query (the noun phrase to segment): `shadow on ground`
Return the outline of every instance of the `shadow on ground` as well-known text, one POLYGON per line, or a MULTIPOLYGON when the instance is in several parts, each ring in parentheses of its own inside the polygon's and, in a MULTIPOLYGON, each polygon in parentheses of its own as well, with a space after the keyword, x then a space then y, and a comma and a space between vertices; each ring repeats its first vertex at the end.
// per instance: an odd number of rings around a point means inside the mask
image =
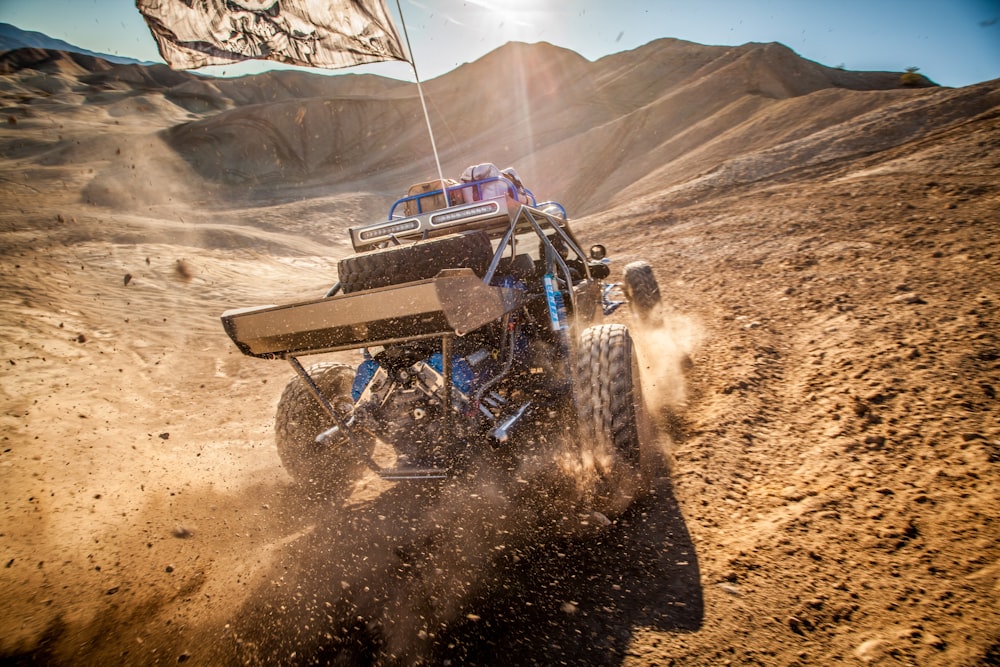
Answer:
POLYGON ((682 632, 698 630, 704 615, 697 557, 668 479, 656 480, 651 496, 637 503, 610 525, 593 527, 569 537, 542 524, 523 523, 549 514, 525 515, 486 488, 451 487, 435 492, 415 493, 412 486, 396 485, 365 506, 339 512, 319 522, 312 533, 287 547, 268 584, 259 589, 233 619, 228 639, 220 645, 220 661, 248 664, 329 664, 362 665, 425 664, 479 665, 540 664, 617 665, 624 660, 633 632, 640 627, 682 632))

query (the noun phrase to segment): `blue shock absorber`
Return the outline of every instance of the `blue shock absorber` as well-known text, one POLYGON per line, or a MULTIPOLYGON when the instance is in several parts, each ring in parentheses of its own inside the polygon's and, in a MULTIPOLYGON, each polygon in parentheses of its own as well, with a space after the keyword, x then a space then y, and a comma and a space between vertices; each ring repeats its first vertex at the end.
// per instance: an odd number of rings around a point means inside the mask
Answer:
POLYGON ((550 319, 550 324, 553 331, 562 331, 568 328, 567 317, 565 306, 562 294, 557 285, 556 278, 550 273, 543 275, 543 281, 550 319))

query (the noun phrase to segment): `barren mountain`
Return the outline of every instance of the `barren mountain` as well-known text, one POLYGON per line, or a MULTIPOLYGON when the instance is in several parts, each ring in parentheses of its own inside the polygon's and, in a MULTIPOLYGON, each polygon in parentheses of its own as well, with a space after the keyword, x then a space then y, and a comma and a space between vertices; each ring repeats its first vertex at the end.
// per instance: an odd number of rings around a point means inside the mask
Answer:
POLYGON ((558 493, 533 514, 496 489, 456 483, 435 491, 364 478, 342 504, 302 499, 279 464, 271 431, 275 404, 291 373, 287 365, 242 356, 223 333, 217 315, 230 308, 321 296, 336 279, 336 260, 350 252, 346 227, 382 218, 392 200, 435 173, 415 87, 374 77, 273 73, 229 81, 33 48, 0 53, 0 313, 0 462, 5 480, 0 524, 0 655, 7 664, 164 664, 991 665, 1000 664, 998 505, 1000 337, 1000 81, 955 89, 901 85, 900 73, 846 72, 803 60, 778 43, 721 47, 662 40, 593 62, 548 44, 512 44, 424 85, 446 176, 482 161, 515 166, 534 193, 566 203, 582 241, 606 244, 615 268, 640 257, 652 262, 664 296, 663 325, 638 331, 647 382, 673 466, 646 497, 608 525, 589 517, 559 516, 578 532, 550 534, 536 517, 562 513, 558 493))
POLYGON ((95 52, 73 45, 62 40, 52 38, 40 32, 23 30, 8 23, 0 22, 0 51, 5 51, 25 48, 42 49, 71 52, 100 58, 109 62, 123 64, 141 64, 141 62, 131 58, 121 57, 109 54, 95 52))

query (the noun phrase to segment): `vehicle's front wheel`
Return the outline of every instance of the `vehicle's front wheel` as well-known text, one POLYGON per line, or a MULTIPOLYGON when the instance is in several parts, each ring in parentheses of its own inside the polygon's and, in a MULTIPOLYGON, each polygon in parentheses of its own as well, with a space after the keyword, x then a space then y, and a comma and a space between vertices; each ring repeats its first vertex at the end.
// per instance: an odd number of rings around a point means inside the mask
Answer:
POLYGON ((633 311, 642 322, 646 322, 660 303, 661 297, 659 286, 651 265, 644 261, 635 261, 626 265, 623 270, 623 291, 633 311))
POLYGON ((622 324, 604 324, 587 328, 582 334, 578 345, 576 371, 576 398, 583 460, 595 475, 595 509, 606 514, 618 514, 644 490, 640 464, 642 449, 653 436, 652 425, 644 405, 634 345, 628 329, 622 324))
MULTIPOLYGON (((349 484, 358 478, 365 467, 359 446, 370 455, 374 448, 374 439, 369 433, 356 429, 351 433, 355 441, 327 445, 315 442, 315 437, 333 425, 331 417, 326 413, 300 377, 295 377, 286 386, 279 401, 276 414, 275 431, 278 453, 283 465, 296 483, 311 493, 325 495, 346 493, 349 484)), ((350 418, 353 408, 351 389, 356 371, 349 366, 336 363, 320 363, 306 370, 325 398, 330 402, 345 421, 350 418)))

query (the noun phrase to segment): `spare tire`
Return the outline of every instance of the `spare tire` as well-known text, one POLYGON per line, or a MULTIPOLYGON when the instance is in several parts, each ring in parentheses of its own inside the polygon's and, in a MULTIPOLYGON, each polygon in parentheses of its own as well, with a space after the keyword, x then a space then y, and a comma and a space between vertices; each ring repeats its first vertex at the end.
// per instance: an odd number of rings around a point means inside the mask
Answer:
POLYGON ((404 245, 392 246, 343 258, 338 265, 339 280, 344 294, 431 278, 444 269, 467 267, 472 269, 480 277, 484 276, 493 256, 492 246, 487 235, 481 231, 473 231, 404 245))

